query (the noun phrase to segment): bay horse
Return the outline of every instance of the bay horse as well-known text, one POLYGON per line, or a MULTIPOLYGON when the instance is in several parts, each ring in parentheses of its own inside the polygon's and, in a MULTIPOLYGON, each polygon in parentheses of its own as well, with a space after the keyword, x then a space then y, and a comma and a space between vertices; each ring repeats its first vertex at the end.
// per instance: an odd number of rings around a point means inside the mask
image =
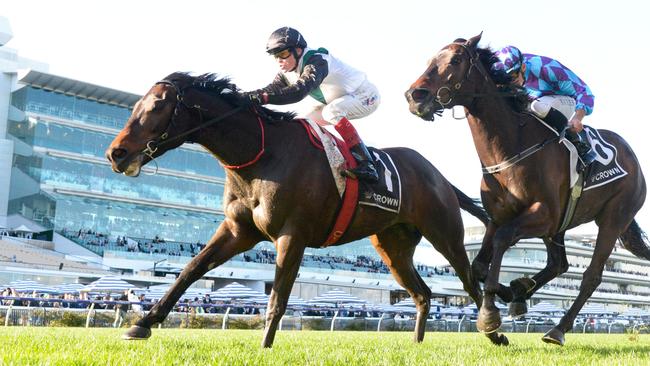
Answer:
MULTIPOLYGON (((494 303, 496 293, 503 298, 526 299, 542 286, 568 269, 568 264, 563 246, 564 230, 560 232, 565 207, 569 198, 569 151, 560 143, 547 143, 536 152, 497 172, 484 171, 481 186, 482 201, 491 218, 486 230, 481 249, 472 264, 473 274, 485 283, 483 303, 480 309, 477 327, 482 332, 496 331, 501 325, 500 315, 494 303), (502 296, 504 286, 497 283, 504 252, 522 238, 543 237, 548 253, 546 267, 532 278, 515 280, 511 284, 511 294, 502 296)), ((426 120, 432 120, 446 108, 463 106, 482 167, 490 167, 518 156, 524 149, 557 137, 531 115, 517 110, 517 94, 508 89, 509 75, 492 71, 491 66, 498 60, 489 48, 479 48, 480 34, 468 40, 459 39, 441 49, 430 61, 425 71, 410 87, 406 94, 410 112, 426 120)), ((546 342, 563 345, 565 333, 572 329, 574 321, 579 311, 601 282, 603 268, 618 238, 624 247, 640 258, 650 259, 650 252, 645 235, 633 218, 645 202, 646 185, 638 160, 630 147, 623 138, 611 131, 599 130, 600 134, 617 149, 620 164, 629 174, 604 186, 583 191, 568 229, 594 220, 599 228, 595 246, 591 261, 584 273, 578 296, 559 324, 541 338, 546 342)))
MULTIPOLYGON (((303 125, 290 113, 282 113, 249 103, 228 78, 219 78, 213 74, 191 76, 185 73, 173 73, 155 84, 136 104, 125 126, 107 149, 106 154, 114 172, 136 177, 143 165, 186 142, 198 143, 212 153, 225 168, 224 218, 203 250, 189 262, 167 293, 149 312, 124 334, 124 339, 145 339, 151 335, 151 326, 164 320, 184 291, 207 272, 264 240, 272 241, 277 251, 275 276, 268 304, 262 346, 271 348, 279 321, 283 315, 306 247, 321 248, 325 242, 336 216, 341 201, 325 154, 311 142, 303 125)), ((465 289, 477 304, 481 304, 480 283, 474 278, 463 243, 464 231, 459 206, 487 222, 487 216, 483 208, 450 184, 433 165, 415 151, 405 148, 385 148, 396 164, 403 185, 401 209, 398 214, 367 206, 358 206, 351 224, 337 244, 342 244, 372 235, 371 242, 399 284, 409 292, 417 307, 415 342, 422 342, 430 304, 431 291, 414 267, 413 256, 416 246, 423 236, 446 258, 455 270, 465 289)), ((507 338, 496 333, 488 337, 494 344, 507 344, 507 338)))

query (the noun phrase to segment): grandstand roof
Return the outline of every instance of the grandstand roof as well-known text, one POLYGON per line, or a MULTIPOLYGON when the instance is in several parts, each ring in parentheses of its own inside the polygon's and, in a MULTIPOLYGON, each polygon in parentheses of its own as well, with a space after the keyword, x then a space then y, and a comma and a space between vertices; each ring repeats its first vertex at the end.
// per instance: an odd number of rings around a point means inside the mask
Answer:
POLYGON ((18 74, 18 82, 34 87, 80 97, 104 103, 130 108, 142 97, 139 95, 117 90, 55 75, 33 70, 28 70, 18 74))

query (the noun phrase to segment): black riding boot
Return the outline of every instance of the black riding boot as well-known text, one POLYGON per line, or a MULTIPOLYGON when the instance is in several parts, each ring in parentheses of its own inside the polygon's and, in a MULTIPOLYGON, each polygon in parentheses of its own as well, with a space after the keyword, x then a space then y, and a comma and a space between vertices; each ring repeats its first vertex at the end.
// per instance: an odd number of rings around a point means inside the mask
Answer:
POLYGON ((589 166, 596 158, 596 154, 593 150, 588 138, 586 130, 583 129, 580 133, 576 133, 569 129, 567 129, 565 135, 570 142, 573 143, 577 150, 579 155, 585 166, 585 168, 589 166))
POLYGON ((364 143, 360 142, 349 149, 358 164, 355 168, 342 171, 341 175, 355 179, 363 180, 374 183, 378 181, 378 174, 374 164, 374 160, 364 143))
POLYGON ((583 129, 578 135, 570 129, 566 128, 568 124, 568 119, 559 111, 553 108, 550 108, 549 113, 542 119, 550 125, 560 133, 566 129, 565 136, 576 148, 580 158, 584 164, 584 168, 588 167, 596 158, 596 154, 592 149, 588 139, 587 132, 583 129))

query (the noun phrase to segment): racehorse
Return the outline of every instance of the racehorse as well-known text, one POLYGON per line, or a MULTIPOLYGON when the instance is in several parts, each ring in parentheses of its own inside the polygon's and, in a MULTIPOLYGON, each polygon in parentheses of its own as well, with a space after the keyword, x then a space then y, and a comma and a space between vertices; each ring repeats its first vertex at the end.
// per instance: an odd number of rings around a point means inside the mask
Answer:
MULTIPOLYGON (((508 298, 498 280, 502 259, 506 250, 522 238, 543 237, 548 251, 546 267, 532 278, 515 280, 511 284, 511 296, 522 301, 546 283, 567 270, 568 266, 563 245, 564 230, 560 231, 564 210, 569 198, 569 157, 567 149, 558 143, 543 143, 557 137, 532 116, 517 109, 517 94, 505 87, 510 81, 508 74, 492 71, 491 66, 498 61, 491 50, 477 47, 481 34, 468 40, 459 39, 443 48, 433 57, 424 73, 414 82, 406 93, 410 111, 425 120, 432 120, 446 108, 463 106, 482 167, 492 167, 505 162, 514 162, 510 167, 494 172, 484 169, 481 187, 483 203, 491 218, 486 230, 481 249, 472 264, 473 274, 485 282, 483 302, 476 327, 483 332, 497 331, 501 323, 500 315, 494 304, 495 294, 508 298), (540 146, 538 151, 523 158, 526 147, 540 146)), ((646 185, 639 163, 631 148, 619 135, 607 130, 599 130, 601 136, 615 147, 621 167, 629 174, 606 185, 583 192, 567 229, 595 220, 599 228, 592 259, 584 273, 577 298, 558 324, 542 337, 545 342, 564 345, 564 333, 570 330, 579 311, 601 282, 603 269, 618 237, 626 248, 638 257, 650 259, 650 250, 644 240, 645 236, 634 219, 645 199, 646 185)))
MULTIPOLYGON (((209 74, 191 76, 185 73, 173 73, 155 84, 136 104, 124 128, 116 137, 107 150, 106 155, 114 171, 136 177, 144 164, 185 142, 198 143, 212 153, 226 169, 224 196, 224 219, 202 251, 192 259, 163 298, 122 337, 126 339, 142 339, 151 336, 151 326, 164 320, 174 305, 187 288, 207 272, 264 240, 273 241, 277 251, 275 278, 269 300, 262 346, 271 348, 279 321, 283 315, 306 247, 323 247, 341 202, 325 153, 316 148, 304 126, 290 113, 280 113, 248 102, 229 79, 209 74)), ((459 206, 487 222, 485 211, 452 185, 423 156, 408 148, 391 148, 385 150, 395 162, 402 180, 402 206, 397 214, 368 206, 359 206, 349 227, 337 244, 345 243, 372 235, 371 242, 398 282, 413 298, 417 308, 415 341, 422 342, 430 304, 431 291, 416 270, 412 259, 416 246, 423 236, 446 258, 455 270, 469 295, 480 305, 482 297, 478 280, 474 279, 463 243, 464 231, 459 206)), ((488 336, 493 343, 505 344, 508 338, 496 334, 488 336)))

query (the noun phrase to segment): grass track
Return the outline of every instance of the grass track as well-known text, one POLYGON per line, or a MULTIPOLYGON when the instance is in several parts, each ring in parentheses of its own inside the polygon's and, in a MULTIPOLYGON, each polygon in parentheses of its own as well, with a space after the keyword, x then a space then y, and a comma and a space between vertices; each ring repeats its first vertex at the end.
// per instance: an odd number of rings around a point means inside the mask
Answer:
POLYGON ((452 365, 550 365, 650 365, 650 334, 640 336, 596 334, 568 334, 566 346, 562 347, 545 344, 540 339, 542 334, 507 334, 512 344, 507 347, 493 347, 485 337, 475 333, 427 333, 422 344, 412 343, 412 333, 400 333, 297 331, 278 332, 273 349, 260 349, 262 331, 154 329, 152 338, 146 341, 124 341, 119 338, 124 330, 109 329, 0 327, 0 365, 210 365, 452 365))

